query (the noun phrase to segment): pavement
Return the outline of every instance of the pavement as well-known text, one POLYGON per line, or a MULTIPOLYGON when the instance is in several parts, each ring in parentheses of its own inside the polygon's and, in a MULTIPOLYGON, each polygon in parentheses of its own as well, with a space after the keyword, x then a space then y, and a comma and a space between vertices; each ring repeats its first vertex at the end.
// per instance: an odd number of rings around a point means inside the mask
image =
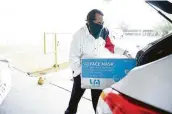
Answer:
MULTIPOLYGON (((65 109, 67 108, 71 93, 70 93, 72 86, 73 81, 70 81, 71 76, 68 76, 70 69, 62 70, 62 71, 42 76, 46 78, 45 84, 43 85, 39 85, 37 84, 38 80, 38 77, 30 77, 26 76, 26 74, 19 72, 13 69, 12 72, 12 88, 10 92, 7 96, 3 103, 1 104, 0 109, 0 114, 64 114, 65 109)), ((76 114, 94 114, 91 101, 87 99, 90 99, 90 91, 86 91, 84 95, 85 98, 82 98, 79 104, 78 109, 78 113, 76 114)))
MULTIPOLYGON (((40 69, 49 68, 53 65, 54 65, 54 54, 48 54, 44 55, 43 50, 39 48, 30 46, 24 47, 21 46, 17 47, 13 47, 1 48, 0 53, 2 58, 9 60, 12 65, 13 66, 17 68, 23 72, 21 72, 15 69, 12 69, 12 89, 3 102, 0 106, 0 114, 64 114, 64 112, 67 108, 71 93, 73 83, 71 80, 72 78, 70 69, 61 70, 58 72, 52 72, 42 76, 47 79, 46 80, 44 85, 38 85, 38 81, 39 77, 30 77, 25 73, 24 72, 33 72, 40 69)), ((90 92, 88 89, 83 96, 79 104, 77 114, 94 114, 94 113, 91 101, 90 92)), ((58 61, 64 61, 68 58, 67 57, 65 52, 63 55, 59 57, 58 61)))

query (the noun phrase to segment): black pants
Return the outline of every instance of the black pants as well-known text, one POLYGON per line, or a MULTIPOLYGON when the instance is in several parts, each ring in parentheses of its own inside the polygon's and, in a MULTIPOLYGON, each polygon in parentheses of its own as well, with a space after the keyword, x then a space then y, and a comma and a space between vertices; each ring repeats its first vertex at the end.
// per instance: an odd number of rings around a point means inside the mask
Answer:
MULTIPOLYGON (((80 75, 74 78, 73 88, 72 91, 71 96, 67 110, 66 109, 65 114, 76 114, 77 110, 78 104, 81 98, 85 91, 85 89, 82 89, 81 86, 81 79, 80 75)), ((103 90, 94 90, 96 89, 92 90, 94 89, 91 90, 92 102, 95 113, 96 111, 97 103, 100 95, 102 91, 103 90)))

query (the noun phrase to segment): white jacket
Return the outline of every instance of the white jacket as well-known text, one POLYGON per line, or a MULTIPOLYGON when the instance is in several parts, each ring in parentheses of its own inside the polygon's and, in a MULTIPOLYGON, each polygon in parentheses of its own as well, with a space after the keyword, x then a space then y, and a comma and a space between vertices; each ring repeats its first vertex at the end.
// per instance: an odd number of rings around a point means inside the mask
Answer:
MULTIPOLYGON (((106 48, 105 47, 106 41, 102 38, 95 39, 89 32, 87 26, 85 26, 83 27, 73 35, 73 39, 71 43, 71 45, 69 57, 70 64, 73 72, 73 77, 75 77, 81 74, 81 59, 84 58, 94 58, 98 57, 99 58, 104 57, 111 54, 112 55, 110 51, 106 48)), ((118 48, 115 45, 114 52, 119 54, 120 55, 126 54, 125 53, 126 51, 122 49, 118 48)), ((113 41, 112 37, 110 37, 111 42, 114 44, 113 41)))

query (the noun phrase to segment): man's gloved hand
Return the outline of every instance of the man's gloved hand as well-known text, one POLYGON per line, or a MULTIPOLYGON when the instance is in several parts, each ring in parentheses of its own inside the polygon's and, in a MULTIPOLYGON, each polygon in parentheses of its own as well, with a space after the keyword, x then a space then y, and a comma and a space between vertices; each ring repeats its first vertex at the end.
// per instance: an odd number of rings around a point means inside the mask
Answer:
POLYGON ((123 54, 124 55, 129 58, 134 58, 130 55, 132 54, 129 54, 129 53, 126 49, 123 54))
POLYGON ((101 34, 100 35, 105 41, 106 39, 107 38, 109 34, 109 30, 107 28, 103 28, 101 34))

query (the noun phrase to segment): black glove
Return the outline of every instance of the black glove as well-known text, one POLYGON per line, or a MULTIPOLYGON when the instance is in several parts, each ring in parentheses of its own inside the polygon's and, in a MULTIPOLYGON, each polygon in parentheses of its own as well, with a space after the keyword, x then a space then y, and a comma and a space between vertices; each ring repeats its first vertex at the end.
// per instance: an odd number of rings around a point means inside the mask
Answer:
POLYGON ((105 41, 106 39, 109 34, 109 30, 107 28, 103 28, 101 33, 100 35, 105 41))

